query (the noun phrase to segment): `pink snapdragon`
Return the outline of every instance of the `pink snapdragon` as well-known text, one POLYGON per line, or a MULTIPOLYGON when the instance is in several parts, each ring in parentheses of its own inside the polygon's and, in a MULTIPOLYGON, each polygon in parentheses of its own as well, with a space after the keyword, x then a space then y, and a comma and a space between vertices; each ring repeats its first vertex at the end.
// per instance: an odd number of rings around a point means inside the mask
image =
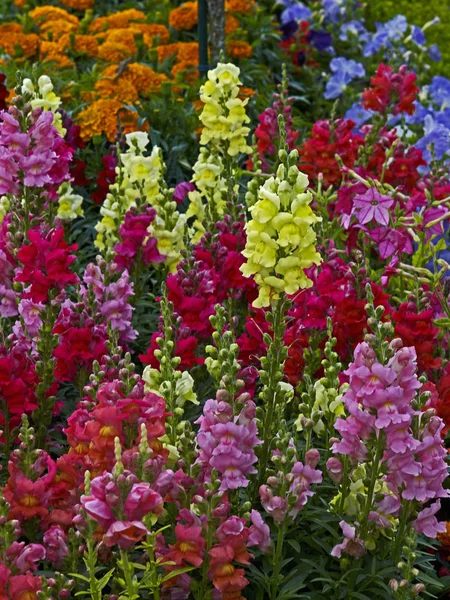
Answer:
POLYGON ((228 403, 217 400, 208 400, 205 404, 203 411, 203 416, 199 418, 200 427, 197 437, 197 441, 200 451, 197 461, 205 466, 205 476, 209 477, 212 468, 216 469, 222 476, 220 491, 248 486, 249 481, 247 476, 257 472, 253 466, 257 459, 253 447, 261 443, 257 436, 257 427, 254 419, 248 420, 248 411, 255 415, 256 406, 252 400, 247 401, 245 407, 238 416, 233 416, 232 409, 228 403))

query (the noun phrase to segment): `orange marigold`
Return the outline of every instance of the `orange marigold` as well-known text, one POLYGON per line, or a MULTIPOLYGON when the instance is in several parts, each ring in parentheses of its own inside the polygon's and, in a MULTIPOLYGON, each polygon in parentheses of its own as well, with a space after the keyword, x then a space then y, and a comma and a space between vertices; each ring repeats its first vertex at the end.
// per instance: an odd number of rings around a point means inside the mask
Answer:
POLYGON ((86 35, 78 35, 70 36, 69 35, 61 37, 61 44, 64 44, 64 47, 68 48, 73 51, 80 54, 85 54, 91 57, 96 57, 98 53, 98 43, 94 36, 86 35), (72 44, 72 39, 73 41, 73 47, 72 44))
POLYGON ((115 63, 119 63, 124 60, 130 57, 134 53, 136 52, 136 47, 133 39, 133 43, 131 45, 127 43, 107 42, 101 45, 98 50, 98 57, 105 61, 115 63))
POLYGON ((25 6, 26 2, 26 0, 14 0, 14 5, 17 7, 21 8, 25 6))
POLYGON ((93 20, 89 27, 89 30, 94 33, 98 33, 110 29, 127 27, 131 21, 144 21, 146 16, 143 12, 136 9, 130 9, 112 14, 105 17, 100 17, 93 20))
POLYGON ((77 31, 78 27, 77 24, 72 23, 69 21, 62 19, 54 19, 44 22, 40 28, 41 36, 48 40, 54 41, 59 40, 63 35, 71 33, 77 31))
POLYGON ((230 12, 237 13, 248 13, 256 8, 256 2, 253 0, 225 0, 225 10, 230 12))
POLYGON ((117 85, 122 85, 122 82, 127 81, 132 83, 138 92, 140 94, 144 96, 159 91, 163 83, 168 80, 167 76, 161 73, 156 72, 148 66, 138 63, 132 63, 127 65, 121 74, 116 78, 117 74, 117 67, 112 65, 103 70, 102 77, 107 78, 116 79, 117 85))
POLYGON ((72 9, 77 10, 85 10, 91 8, 94 4, 94 0, 60 0, 61 3, 65 6, 72 9))
POLYGON ((442 545, 448 548, 450 548, 450 522, 448 521, 444 524, 446 524, 446 532, 442 533, 437 534, 437 538, 442 545))
POLYGON ((39 44, 39 37, 35 34, 25 34, 19 31, 4 32, 2 31, 0 35, 0 47, 3 48, 6 53, 12 57, 18 57, 22 56, 28 58, 35 55, 37 52, 39 44))
POLYGON ((74 65, 73 61, 68 57, 64 53, 65 48, 63 46, 60 39, 60 42, 41 41, 40 46, 40 58, 42 62, 51 62, 56 66, 62 68, 69 67, 73 67, 74 65))
POLYGON ((159 44, 165 44, 169 41, 170 37, 169 31, 165 25, 159 24, 137 23, 133 23, 133 28, 143 33, 145 44, 151 47, 154 39, 159 38, 159 44))
POLYGON ((227 53, 234 59, 240 59, 247 58, 251 57, 252 53, 252 47, 247 42, 238 40, 230 40, 227 45, 227 53))
POLYGON ((177 30, 191 30, 198 22, 198 3, 190 1, 183 4, 170 12, 169 17, 169 25, 177 30))
POLYGON ((32 20, 39 26, 44 22, 51 20, 58 20, 62 19, 70 22, 79 26, 79 20, 76 16, 71 14, 67 11, 56 6, 44 5, 35 8, 28 13, 32 20))
POLYGON ((255 95, 255 91, 253 88, 245 87, 241 87, 239 91, 239 98, 242 99, 249 98, 255 95))
POLYGON ((125 109, 120 101, 113 99, 101 99, 94 102, 84 110, 78 114, 76 120, 80 127, 80 135, 85 140, 89 140, 96 135, 100 135, 104 132, 110 142, 114 142, 116 137, 118 121, 118 115, 124 133, 130 133, 138 129, 138 114, 127 109, 125 109))
POLYGON ((139 96, 138 91, 131 81, 125 80, 121 80, 119 84, 114 78, 100 78, 95 85, 95 89, 99 97, 105 99, 112 98, 118 100, 124 104, 130 104, 137 103, 139 96))
POLYGON ((238 19, 231 15, 226 15, 225 30, 225 31, 227 35, 234 32, 238 29, 239 25, 239 23, 238 19))
POLYGON ((174 65, 171 71, 172 75, 177 79, 182 79, 190 83, 194 82, 198 77, 198 60, 196 61, 182 61, 174 65))
POLYGON ((198 42, 179 42, 166 45, 157 46, 155 49, 157 53, 159 62, 164 62, 168 58, 175 55, 177 61, 190 61, 188 62, 198 61, 198 42))

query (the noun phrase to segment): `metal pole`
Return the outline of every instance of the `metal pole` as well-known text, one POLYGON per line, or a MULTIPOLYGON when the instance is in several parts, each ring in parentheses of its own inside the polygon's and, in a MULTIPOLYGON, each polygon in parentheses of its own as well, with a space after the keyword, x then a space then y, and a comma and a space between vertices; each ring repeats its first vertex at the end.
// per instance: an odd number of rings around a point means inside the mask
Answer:
POLYGON ((201 79, 206 74, 209 68, 208 61, 208 39, 207 16, 207 0, 198 0, 198 32, 199 54, 199 73, 201 79))

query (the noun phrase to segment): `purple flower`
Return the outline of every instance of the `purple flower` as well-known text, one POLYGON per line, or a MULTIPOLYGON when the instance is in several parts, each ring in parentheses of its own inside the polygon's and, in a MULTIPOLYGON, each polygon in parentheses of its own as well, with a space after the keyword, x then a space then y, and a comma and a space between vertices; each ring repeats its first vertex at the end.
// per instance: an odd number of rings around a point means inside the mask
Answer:
POLYGON ((281 17, 281 23, 285 24, 291 21, 299 22, 304 21, 309 21, 312 15, 312 11, 301 3, 293 4, 289 6, 282 12, 281 17))
POLYGON ((369 232, 370 237, 378 244, 377 248, 380 258, 386 259, 393 255, 396 255, 401 252, 404 252, 408 254, 412 254, 413 248, 410 236, 397 230, 387 227, 380 226, 374 229, 369 232))
POLYGON ((340 30, 339 39, 342 41, 349 41, 349 36, 352 36, 359 41, 362 42, 366 41, 368 38, 368 33, 365 27, 358 21, 353 20, 344 23, 341 25, 340 30))
POLYGON ((250 517, 252 524, 249 529, 249 536, 247 545, 250 547, 253 546, 258 546, 259 550, 264 554, 268 552, 272 545, 270 534, 270 530, 267 524, 265 524, 260 513, 252 508, 250 515, 250 517))
POLYGON ((426 37, 422 29, 421 28, 414 25, 412 25, 411 28, 411 35, 412 39, 417 45, 422 46, 426 44, 426 37))
POLYGON ((40 544, 31 543, 25 546, 17 557, 14 562, 14 566, 18 569, 20 573, 24 573, 28 571, 36 571, 40 562, 44 560, 46 556, 46 552, 44 547, 40 544))
POLYGON ((377 189, 370 187, 364 194, 356 195, 353 200, 353 205, 359 209, 356 214, 358 220, 360 224, 366 224, 373 220, 383 225, 387 226, 389 223, 389 209, 395 201, 389 196, 385 195, 381 195, 377 189))
POLYGON ((356 536, 356 529, 344 521, 343 520, 339 523, 344 537, 344 541, 333 548, 330 555, 340 559, 342 552, 356 558, 361 558, 366 552, 365 544, 364 541, 356 536))
POLYGON ((59 525, 53 525, 44 533, 43 542, 47 551, 47 559, 56 566, 60 566, 70 551, 67 544, 67 535, 59 525))
POLYGON ((44 308, 44 304, 40 303, 35 303, 30 300, 22 299, 19 304, 18 309, 19 313, 22 317, 29 333, 32 336, 36 336, 42 324, 41 313, 44 308))
POLYGON ((435 515, 439 512, 441 505, 439 499, 431 505, 423 510, 417 515, 417 519, 411 524, 417 533, 421 533, 431 538, 436 538, 438 533, 444 533, 446 530, 445 522, 438 522, 438 521, 435 515))
POLYGON ((318 30, 310 29, 307 35, 307 41, 319 51, 324 51, 330 49, 332 45, 332 38, 331 34, 326 31, 322 30, 318 30))
POLYGON ((173 199, 179 204, 183 202, 188 192, 194 191, 196 189, 194 184, 190 182, 186 181, 178 184, 175 188, 173 196, 173 199))

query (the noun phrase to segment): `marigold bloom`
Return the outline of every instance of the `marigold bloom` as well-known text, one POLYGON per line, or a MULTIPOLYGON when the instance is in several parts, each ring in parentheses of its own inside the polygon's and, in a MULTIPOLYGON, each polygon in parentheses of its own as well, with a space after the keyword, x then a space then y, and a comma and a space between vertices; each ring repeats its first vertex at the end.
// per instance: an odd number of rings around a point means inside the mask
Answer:
POLYGON ((137 49, 134 43, 134 35, 127 39, 126 35, 123 42, 108 41, 101 45, 98 50, 98 57, 107 62, 118 63, 128 58, 132 55, 135 54, 137 49))
POLYGON ((43 23, 52 20, 64 20, 79 26, 79 20, 76 16, 71 14, 67 11, 56 6, 44 5, 35 8, 28 13, 29 16, 38 27, 43 23))
POLYGON ((237 59, 248 58, 252 56, 252 49, 251 45, 244 41, 238 40, 231 40, 227 45, 227 52, 232 58, 237 59))
POLYGON ((120 81, 120 86, 118 82, 111 78, 100 78, 95 85, 95 89, 98 93, 100 98, 113 98, 125 104, 133 104, 138 102, 139 96, 138 92, 134 85, 131 82, 124 79, 120 81))
POLYGON ((238 29, 239 25, 239 23, 238 19, 231 15, 226 15, 225 28, 225 33, 228 35, 234 32, 238 29))
POLYGON ((18 30, 9 31, 5 32, 0 29, 0 47, 9 55, 13 57, 18 56, 22 56, 28 58, 36 54, 39 46, 39 37, 35 34, 26 34, 18 30))
POLYGON ((78 29, 78 25, 64 19, 53 19, 43 23, 40 29, 41 36, 50 41, 55 41, 59 39, 62 35, 77 31, 78 29), (41 34, 48 34, 44 36, 41 34))
POLYGON ((177 30, 191 30, 198 22, 198 2, 185 2, 185 3, 171 11, 169 15, 169 25, 177 30))
POLYGON ((248 13, 256 8, 256 2, 253 0, 225 0, 225 10, 234 13, 248 13))
POLYGON ((134 86, 138 93, 144 96, 158 92, 163 82, 167 81, 167 76, 162 73, 158 73, 149 67, 139 63, 132 63, 115 79, 117 75, 117 67, 114 65, 108 66, 102 73, 102 77, 117 81, 116 82, 117 87, 119 87, 125 82, 130 83, 134 86))
POLYGON ((197 60, 198 63, 198 42, 180 42, 176 44, 172 44, 165 46, 161 46, 157 47, 158 55, 158 59, 162 61, 176 51, 176 57, 177 61, 188 61, 193 62, 197 60))
POLYGON ((61 4, 62 4, 67 7, 72 9, 82 11, 80 10, 85 10, 91 8, 94 4, 94 0, 61 0, 61 4))
POLYGON ((78 114, 77 121, 81 128, 80 136, 85 140, 89 140, 95 135, 101 135, 103 132, 112 143, 115 139, 117 131, 117 120, 119 115, 122 127, 125 133, 130 133, 137 130, 138 115, 130 110, 124 108, 123 103, 115 99, 101 99, 94 102, 84 110, 78 114))
POLYGON ((144 37, 144 41, 146 45, 151 46, 153 45, 153 40, 158 38, 160 44, 165 44, 169 41, 170 37, 169 31, 166 26, 162 24, 152 23, 133 23, 133 28, 142 33, 144 37))
POLYGON ((146 16, 145 13, 136 9, 130 9, 122 11, 110 15, 106 17, 100 17, 93 20, 89 27, 89 31, 93 33, 98 33, 109 29, 124 28, 128 26, 131 21, 145 21, 146 16))
POLYGON ((42 62, 51 62, 61 68, 72 67, 74 64, 72 60, 64 54, 64 48, 60 43, 56 42, 45 41, 41 41, 40 46, 40 57, 42 62))
POLYGON ((69 49, 79 54, 86 54, 91 57, 97 57, 99 44, 97 40, 94 36, 88 35, 79 35, 71 36, 67 35, 61 37, 60 43, 65 48, 69 49))

